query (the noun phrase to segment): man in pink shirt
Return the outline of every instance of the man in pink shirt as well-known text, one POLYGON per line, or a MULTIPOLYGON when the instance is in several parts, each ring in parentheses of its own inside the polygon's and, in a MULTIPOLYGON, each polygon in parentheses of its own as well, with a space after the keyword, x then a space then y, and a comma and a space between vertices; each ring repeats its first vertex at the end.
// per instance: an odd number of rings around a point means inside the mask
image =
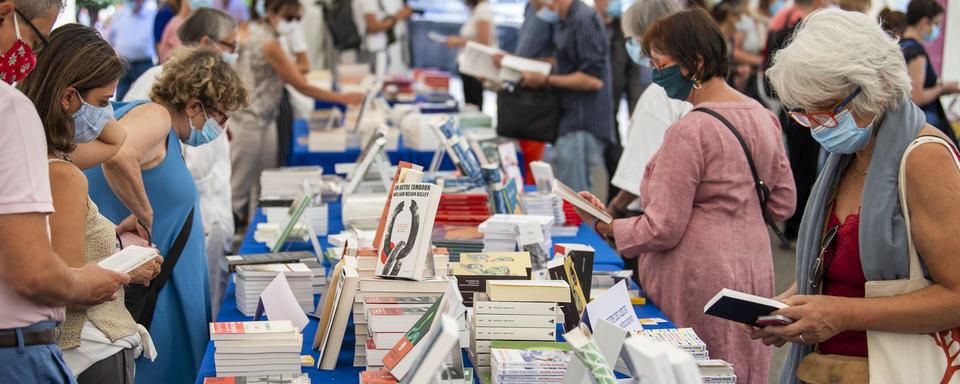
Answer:
POLYGON ((20 80, 34 68, 35 57, 32 51, 41 49, 61 9, 61 0, 0 0, 0 80, 0 118, 3 122, 0 132, 0 253, 0 383, 76 383, 63 360, 57 342, 55 326, 63 321, 65 308, 91 306, 114 298, 120 286, 129 282, 129 276, 90 265, 77 269, 68 267, 53 251, 50 244, 46 216, 53 211, 48 172, 44 129, 32 102, 9 84, 20 80))

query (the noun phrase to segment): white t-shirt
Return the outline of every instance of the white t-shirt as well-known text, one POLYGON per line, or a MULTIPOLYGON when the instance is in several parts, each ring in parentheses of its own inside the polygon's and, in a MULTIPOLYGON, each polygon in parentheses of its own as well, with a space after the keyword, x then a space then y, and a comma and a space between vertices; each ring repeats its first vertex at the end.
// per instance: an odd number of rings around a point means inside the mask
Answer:
POLYGON ((387 45, 387 36, 386 31, 371 33, 367 32, 365 18, 365 14, 374 14, 377 20, 385 19, 386 13, 380 5, 380 0, 356 0, 354 6, 355 22, 362 35, 364 35, 364 49, 370 52, 375 52, 385 50, 387 45))
POLYGON ((667 128, 693 109, 693 105, 687 102, 669 98, 663 88, 655 84, 650 84, 641 96, 631 117, 631 124, 627 140, 616 171, 611 182, 615 186, 640 197, 640 185, 643 178, 647 163, 662 145, 667 128))
POLYGON ((473 9, 467 21, 462 26, 460 30, 460 36, 469 40, 477 41, 477 23, 481 21, 487 22, 491 25, 489 38, 490 46, 497 47, 498 45, 497 37, 492 8, 488 1, 480 1, 473 9))

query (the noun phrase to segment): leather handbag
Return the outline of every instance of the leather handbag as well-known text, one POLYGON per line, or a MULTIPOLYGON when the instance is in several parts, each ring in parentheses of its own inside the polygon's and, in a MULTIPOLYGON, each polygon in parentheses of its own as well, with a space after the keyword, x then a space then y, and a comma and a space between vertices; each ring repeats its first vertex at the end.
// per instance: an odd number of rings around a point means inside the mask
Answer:
POLYGON ((560 116, 560 99, 555 90, 532 89, 516 87, 512 90, 503 90, 498 93, 498 99, 497 134, 502 137, 553 143, 557 139, 560 116))
POLYGON ((125 305, 135 321, 149 330, 151 324, 159 294, 162 289, 172 276, 173 270, 181 255, 189 238, 193 223, 194 210, 191 209, 181 229, 164 258, 161 268, 161 272, 151 282, 150 286, 136 285, 131 285, 125 288, 125 305))
POLYGON ((796 374, 798 379, 805 383, 812 384, 831 384, 835 383, 852 384, 866 384, 870 381, 867 358, 838 355, 825 355, 817 352, 805 356, 798 367, 796 374))

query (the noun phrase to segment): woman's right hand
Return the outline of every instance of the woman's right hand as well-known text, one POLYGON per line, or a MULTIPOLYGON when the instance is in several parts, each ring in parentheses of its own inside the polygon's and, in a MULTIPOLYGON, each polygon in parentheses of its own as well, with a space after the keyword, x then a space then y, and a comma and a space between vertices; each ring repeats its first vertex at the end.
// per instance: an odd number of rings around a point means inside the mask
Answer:
POLYGON ((138 268, 129 273, 131 283, 145 286, 149 286, 151 281, 159 275, 163 261, 163 256, 157 256, 154 260, 145 263, 138 268))
MULTIPOLYGON (((790 340, 773 335, 765 331, 764 328, 759 328, 744 324, 742 326, 752 340, 761 340, 762 343, 768 346, 772 346, 781 347, 790 340)), ((797 291, 796 281, 794 284, 782 293, 774 297, 773 299, 778 301, 783 302, 789 298, 796 295, 797 291)))

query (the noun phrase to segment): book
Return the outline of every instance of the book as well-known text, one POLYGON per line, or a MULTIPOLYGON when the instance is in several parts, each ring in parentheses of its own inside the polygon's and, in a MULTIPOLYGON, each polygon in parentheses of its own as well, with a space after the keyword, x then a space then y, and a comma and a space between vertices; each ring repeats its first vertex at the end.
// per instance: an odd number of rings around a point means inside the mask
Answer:
POLYGON ((369 370, 367 371, 363 371, 359 373, 359 384, 394 384, 398 381, 386 370, 369 370))
POLYGON ((704 307, 704 313, 710 315, 741 323, 747 324, 760 327, 756 322, 758 317, 768 315, 780 309, 787 307, 784 303, 771 299, 736 291, 724 288, 713 297, 704 307))
POLYGON ((449 315, 441 313, 441 317, 437 325, 438 328, 436 332, 431 332, 428 340, 426 340, 426 349, 421 358, 416 361, 408 374, 410 383, 422 383, 433 382, 440 376, 446 357, 451 354, 451 351, 460 352, 459 343, 459 328, 456 320, 449 315))
POLYGON ((672 383, 676 382, 676 378, 671 367, 667 353, 668 345, 662 342, 658 342, 645 337, 630 337, 625 340, 621 354, 621 356, 630 373, 635 377, 642 377, 646 380, 657 383, 672 383))
POLYGON ((386 196, 387 198, 386 202, 383 206, 378 225, 376 226, 376 230, 373 242, 373 246, 379 249, 381 245, 388 216, 391 206, 391 198, 396 184, 400 183, 413 182, 418 181, 422 175, 422 166, 407 162, 402 161, 398 163, 390 188, 387 192, 386 196))
POLYGON ((699 337, 692 328, 676 328, 672 329, 647 329, 636 331, 635 334, 646 337, 653 340, 665 343, 678 348, 700 360, 709 359, 709 354, 706 344, 699 337))
POLYGON ((356 260, 351 257, 346 257, 338 265, 340 274, 335 282, 331 282, 332 293, 329 289, 327 294, 332 296, 330 306, 325 308, 325 313, 321 319, 321 324, 318 328, 313 347, 315 349, 319 348, 318 369, 329 370, 335 369, 344 334, 350 315, 359 280, 359 276, 356 270, 356 260))
POLYGON ((368 329, 372 332, 406 332, 418 322, 431 308, 413 307, 392 307, 390 308, 380 307, 370 308, 366 315, 367 319, 368 329))
MULTIPOLYGON (((611 368, 596 342, 592 338, 588 330, 582 325, 564 334, 564 338, 568 344, 570 344, 577 359, 586 367, 590 377, 595 384, 616 384, 618 383, 611 368)), ((581 378, 577 376, 581 373, 574 371, 570 371, 566 377, 565 382, 581 382, 581 378), (572 377, 571 381, 566 380, 572 377)))
POLYGON ((579 324, 582 312, 585 307, 585 301, 576 273, 567 273, 572 270, 567 268, 567 258, 559 253, 547 263, 547 270, 549 275, 552 280, 568 282, 570 287, 569 291, 570 301, 565 303, 560 303, 559 306, 564 315, 564 329, 571 329, 579 324), (571 280, 576 281, 576 284, 569 284, 571 280))
POLYGON ((532 161, 529 165, 538 191, 544 193, 552 193, 552 182, 554 179, 554 174, 552 170, 552 166, 546 162, 537 160, 539 161, 532 161))
POLYGON ((529 270, 531 266, 530 254, 527 252, 489 252, 485 253, 467 253, 461 254, 460 262, 453 265, 453 274, 457 276, 474 275, 503 276, 529 276, 529 270))
POLYGON ((144 264, 153 260, 159 255, 157 249, 133 245, 129 245, 108 257, 99 261, 98 265, 103 268, 122 273, 128 273, 138 268, 144 264))
POLYGON ((383 293, 387 292, 420 293, 443 293, 450 284, 451 280, 444 278, 437 278, 426 280, 416 281, 383 279, 375 278, 360 279, 359 285, 361 292, 376 292, 383 293))
POLYGON ((577 193, 555 178, 552 184, 552 192, 583 211, 589 214, 595 218, 609 224, 614 220, 610 214, 593 206, 590 202, 582 197, 577 193))
POLYGON ((572 264, 573 271, 576 272, 584 297, 588 299, 591 298, 591 290, 592 286, 594 261, 596 250, 591 246, 586 244, 572 243, 559 243, 554 246, 555 253, 562 254, 565 259, 569 259, 572 264))
POLYGON ((491 362, 490 364, 494 371, 501 371, 506 369, 517 370, 554 370, 561 375, 566 368, 570 357, 569 352, 559 350, 527 349, 509 349, 493 348, 490 353, 491 357, 491 362))
POLYGON ((210 377, 204 378, 203 384, 310 384, 310 378, 305 374, 278 375, 256 376, 239 376, 217 377, 210 377))
POLYGON ((703 383, 712 384, 736 384, 736 376, 732 365, 723 360, 715 359, 711 359, 709 360, 700 360, 696 361, 697 366, 701 377, 703 379, 703 383))
POLYGON ((475 297, 473 307, 475 315, 485 314, 504 315, 533 315, 556 316, 557 304, 552 302, 531 302, 509 301, 489 301, 485 294, 479 298, 475 297))
POLYGON ((212 341, 234 340, 274 339, 278 337, 289 337, 294 335, 299 332, 290 321, 254 321, 250 322, 213 322, 209 324, 210 338, 212 341))
POLYGON ((382 277, 411 279, 416 280, 421 278, 426 260, 431 250, 431 239, 433 224, 441 192, 441 188, 436 185, 427 183, 407 183, 395 185, 390 202, 389 214, 387 218, 387 225, 379 252, 376 274, 382 277))
POLYGON ((500 165, 509 179, 514 181, 516 186, 522 186, 524 184, 520 169, 520 165, 515 144, 511 140, 498 145, 498 152, 500 161, 500 165))
POLYGON ((528 280, 496 280, 487 282, 487 294, 491 301, 523 301, 540 302, 563 303, 570 302, 570 298, 569 285, 563 281, 546 281, 540 280, 536 281, 528 280))
POLYGON ((544 328, 548 327, 553 328, 556 326, 556 315, 550 315, 541 316, 531 315, 505 315, 483 314, 475 315, 475 325, 478 327, 498 327, 509 328, 513 327, 520 328, 524 328, 539 327, 544 328))
MULTIPOLYGON (((434 327, 441 315, 445 314, 457 317, 461 316, 464 310, 456 285, 450 282, 447 289, 441 299, 436 302, 417 322, 391 350, 383 359, 384 365, 396 378, 405 379, 417 360, 422 357, 429 344, 420 342, 430 333, 439 332, 439 327, 434 327)), ((461 356, 455 354, 455 366, 461 356)), ((459 374, 462 375, 462 360, 459 365, 459 374)))
POLYGON ((556 340, 556 327, 534 328, 510 328, 488 327, 475 327, 474 330, 476 340, 521 340, 544 341, 551 341, 556 340))

